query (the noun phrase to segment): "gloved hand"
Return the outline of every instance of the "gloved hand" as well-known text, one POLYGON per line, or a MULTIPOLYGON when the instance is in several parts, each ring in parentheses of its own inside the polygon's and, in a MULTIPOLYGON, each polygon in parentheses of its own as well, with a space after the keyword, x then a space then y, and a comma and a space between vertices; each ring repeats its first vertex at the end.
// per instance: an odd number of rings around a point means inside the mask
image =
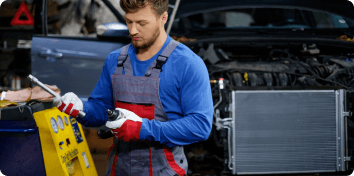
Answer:
POLYGON ((71 92, 67 93, 63 96, 60 98, 54 98, 54 105, 57 106, 60 111, 64 112, 69 115, 75 118, 78 116, 79 111, 82 111, 83 109, 83 104, 81 100, 79 99, 77 95, 71 92))
POLYGON ((142 124, 142 118, 141 118, 133 112, 130 111, 125 109, 119 108, 115 109, 121 111, 122 115, 122 118, 114 121, 109 121, 106 123, 106 127, 111 128, 112 133, 120 139, 126 142, 137 141, 139 140, 141 126, 142 124))

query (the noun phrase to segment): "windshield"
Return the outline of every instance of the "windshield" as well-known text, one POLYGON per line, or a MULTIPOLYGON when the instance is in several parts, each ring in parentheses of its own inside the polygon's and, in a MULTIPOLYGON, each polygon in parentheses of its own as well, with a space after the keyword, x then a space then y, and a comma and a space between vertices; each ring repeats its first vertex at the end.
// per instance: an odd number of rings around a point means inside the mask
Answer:
POLYGON ((242 9, 222 10, 205 12, 182 17, 175 20, 173 26, 173 31, 188 31, 192 29, 224 28, 307 28, 324 29, 347 28, 353 27, 354 21, 350 19, 333 14, 315 11, 292 9, 270 8, 248 8, 246 9, 242 9))

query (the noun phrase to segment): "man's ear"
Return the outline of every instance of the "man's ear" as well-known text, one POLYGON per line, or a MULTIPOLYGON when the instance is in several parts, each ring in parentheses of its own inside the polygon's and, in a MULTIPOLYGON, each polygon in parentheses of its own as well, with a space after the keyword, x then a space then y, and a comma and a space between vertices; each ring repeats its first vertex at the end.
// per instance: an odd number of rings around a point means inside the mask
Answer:
POLYGON ((168 19, 168 14, 166 10, 161 16, 162 16, 162 20, 163 24, 167 24, 166 23, 168 19))

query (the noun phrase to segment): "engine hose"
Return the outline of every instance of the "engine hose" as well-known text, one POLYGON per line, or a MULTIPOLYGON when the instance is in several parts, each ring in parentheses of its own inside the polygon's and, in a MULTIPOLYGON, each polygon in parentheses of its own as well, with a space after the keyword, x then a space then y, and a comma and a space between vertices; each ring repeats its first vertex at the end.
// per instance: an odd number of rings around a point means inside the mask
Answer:
MULTIPOLYGON (((342 84, 338 82, 327 79, 322 78, 317 76, 308 76, 308 77, 321 80, 327 82, 337 85, 344 87, 346 89, 350 88, 349 87, 342 84)), ((303 76, 305 75, 294 73, 287 73, 295 76, 303 76)))
POLYGON ((325 78, 330 74, 330 70, 327 66, 321 65, 317 66, 314 66, 310 68, 314 71, 315 74, 323 78, 325 78))
POLYGON ((229 81, 230 81, 231 86, 234 86, 235 85, 230 74, 227 72, 226 71, 226 76, 227 76, 229 81))
MULTIPOLYGON (((336 79, 334 78, 337 73, 333 72, 330 76, 326 78, 322 78, 319 76, 315 74, 311 76, 309 75, 306 76, 310 77, 324 81, 330 83, 341 86, 344 88, 348 89, 349 87, 342 84, 332 79, 336 79)), ((250 69, 242 69, 226 68, 227 69, 223 69, 212 71, 214 72, 209 73, 209 75, 211 75, 216 72, 226 71, 235 72, 236 72, 232 74, 233 79, 234 79, 233 74, 237 74, 235 73, 242 71, 256 71, 263 72, 263 71, 256 70, 250 69)), ((272 83, 273 80, 272 79, 270 74, 270 78, 264 70, 263 76, 268 87, 268 83, 272 83), (270 80, 267 80, 268 79, 270 80)), ((274 72, 277 73, 286 73, 290 75, 294 75, 295 77, 297 76, 302 77, 300 76, 305 76, 304 74, 287 72, 274 72)), ((296 83, 296 79, 294 80, 294 84, 296 83)), ((312 69, 311 72, 313 73, 312 69)), ((350 69, 352 69, 351 67, 350 69)), ((269 86, 271 86, 270 84, 269 86)))
POLYGON ((321 77, 324 77, 325 74, 323 69, 320 67, 316 67, 318 66, 314 67, 314 70, 317 75, 321 77))
POLYGON ((354 77, 347 85, 350 86, 354 81, 354 77))
POLYGON ((219 105, 222 101, 222 98, 221 89, 219 89, 219 94, 220 98, 218 102, 214 105, 213 110, 213 114, 216 119, 215 109, 218 105, 219 107, 219 105))

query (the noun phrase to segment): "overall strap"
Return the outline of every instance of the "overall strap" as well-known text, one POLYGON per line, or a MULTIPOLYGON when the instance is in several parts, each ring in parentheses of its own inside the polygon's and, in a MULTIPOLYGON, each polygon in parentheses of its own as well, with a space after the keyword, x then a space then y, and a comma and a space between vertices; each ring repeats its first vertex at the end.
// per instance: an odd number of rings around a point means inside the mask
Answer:
POLYGON ((180 43, 172 39, 170 42, 163 51, 158 57, 150 66, 147 70, 145 74, 145 77, 158 77, 160 73, 161 71, 162 73, 162 67, 166 62, 168 59, 168 58, 170 55, 179 44, 180 43))
POLYGON ((128 53, 127 55, 130 44, 126 45, 127 46, 122 47, 120 54, 117 60, 118 60, 117 65, 117 69, 116 67, 115 74, 118 75, 122 75, 123 68, 125 68, 125 75, 131 75, 132 75, 132 71, 130 61, 130 59, 128 53), (131 71, 131 74, 130 73, 131 71))

